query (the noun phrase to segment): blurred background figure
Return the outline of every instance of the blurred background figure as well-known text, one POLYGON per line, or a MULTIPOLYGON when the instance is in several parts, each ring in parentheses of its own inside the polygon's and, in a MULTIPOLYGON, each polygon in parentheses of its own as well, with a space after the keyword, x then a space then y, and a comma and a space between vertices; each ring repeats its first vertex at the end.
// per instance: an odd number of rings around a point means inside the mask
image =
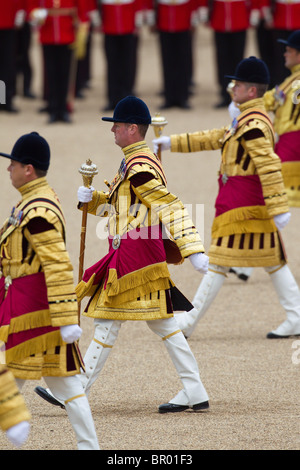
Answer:
POLYGON ((284 47, 278 42, 278 39, 282 39, 287 40, 290 34, 300 28, 300 0, 261 0, 261 7, 265 20, 265 27, 272 31, 272 62, 270 72, 272 78, 273 86, 278 85, 289 75, 289 71, 285 65, 285 60, 283 55, 284 51, 284 47))
POLYGON ((1 13, 0 18, 0 80, 4 82, 6 91, 5 103, 1 104, 0 110, 12 113, 19 111, 13 106, 13 99, 15 92, 16 62, 15 63, 16 51, 17 29, 23 25, 25 16, 21 0, 0 0, 0 9, 1 13))
POLYGON ((192 44, 192 32, 193 26, 197 24, 197 12, 193 0, 179 0, 175 2, 171 0, 158 0, 155 5, 156 28, 159 34, 159 38, 161 61, 163 84, 164 103, 162 109, 174 107, 178 107, 184 109, 190 109, 189 100, 190 88, 192 81, 193 61, 192 44))
POLYGON ((254 18, 258 16, 258 9, 256 3, 246 0, 201 0, 202 8, 201 21, 211 27, 214 33, 215 53, 215 63, 220 96, 219 100, 214 108, 220 108, 227 107, 231 101, 227 91, 229 81, 225 76, 230 74, 244 57, 247 35, 247 31, 250 26, 250 21, 255 22, 254 18))
POLYGON ((49 114, 49 123, 60 121, 70 123, 70 93, 75 94, 75 89, 77 65, 77 59, 84 57, 89 25, 89 3, 85 0, 29 0, 30 8, 30 20, 33 25, 39 28, 39 40, 43 50, 44 70, 48 96, 48 105, 47 110, 49 114))
POLYGON ((99 3, 101 22, 101 31, 104 36, 104 49, 106 64, 106 96, 107 104, 104 110, 106 111, 113 110, 118 102, 125 97, 134 94, 134 89, 137 70, 137 55, 138 49, 139 29, 142 25, 143 20, 142 13, 138 0, 121 0, 117 2, 110 0, 101 0, 99 3))
POLYGON ((30 99, 36 98, 32 92, 32 86, 33 70, 30 58, 30 52, 32 37, 32 28, 29 19, 29 0, 20 0, 22 5, 23 11, 22 16, 19 12, 20 17, 23 16, 21 24, 16 33, 16 72, 15 93, 30 99))

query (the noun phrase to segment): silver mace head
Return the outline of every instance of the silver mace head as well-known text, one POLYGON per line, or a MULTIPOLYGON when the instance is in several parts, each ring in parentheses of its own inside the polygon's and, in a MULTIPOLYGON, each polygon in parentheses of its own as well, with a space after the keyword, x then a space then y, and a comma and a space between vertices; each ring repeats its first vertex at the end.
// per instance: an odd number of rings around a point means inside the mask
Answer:
POLYGON ((97 173, 98 175, 98 170, 96 165, 92 163, 93 162, 90 159, 86 160, 86 163, 83 163, 78 171, 82 175, 84 187, 90 187, 92 183, 93 178, 97 173))
POLYGON ((151 124, 153 126, 155 135, 156 137, 160 137, 164 128, 168 123, 168 122, 165 117, 161 116, 160 113, 156 113, 154 117, 152 117, 151 124))

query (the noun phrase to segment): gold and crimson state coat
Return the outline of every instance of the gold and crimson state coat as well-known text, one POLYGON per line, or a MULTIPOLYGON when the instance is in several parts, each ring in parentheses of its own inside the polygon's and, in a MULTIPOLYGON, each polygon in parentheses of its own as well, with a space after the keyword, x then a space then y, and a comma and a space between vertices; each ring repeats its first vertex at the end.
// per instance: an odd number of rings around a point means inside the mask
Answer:
POLYGON ((0 363, 0 428, 4 431, 6 431, 13 426, 23 421, 29 421, 31 417, 30 413, 20 392, 17 386, 12 372, 4 365, 0 363))
POLYGON ((279 86, 266 92, 264 96, 264 103, 267 110, 274 113, 274 129, 277 136, 277 141, 275 149, 279 156, 282 162, 282 170, 284 182, 290 206, 295 207, 300 207, 300 106, 300 63, 291 68, 291 75, 286 78, 279 86))
POLYGON ((0 290, 1 294, 0 305, 0 339, 6 343, 6 364, 16 377, 24 379, 39 379, 43 376, 61 376, 74 375, 80 371, 80 354, 76 345, 68 345, 63 342, 60 333, 60 326, 78 323, 78 307, 73 276, 73 270, 65 244, 65 224, 63 212, 57 196, 44 177, 30 182, 19 188, 22 199, 12 211, 11 217, 5 221, 0 233, 0 290))
POLYGON ((230 126, 219 129, 208 130, 171 136, 171 152, 185 152, 183 153, 221 149, 221 160, 219 180, 220 189, 216 202, 216 213, 212 227, 212 240, 208 255, 211 263, 223 266, 274 266, 284 263, 283 247, 273 219, 276 214, 288 212, 289 208, 281 171, 281 161, 274 151, 274 134, 271 122, 264 107, 262 98, 249 101, 240 106, 241 114, 230 126), (222 203, 223 210, 218 211, 218 203, 222 203), (245 194, 245 183, 251 195, 245 194), (230 189, 230 194, 225 192, 226 188, 230 189), (242 204, 237 203, 242 196, 242 204))
POLYGON ((111 184, 108 192, 94 191, 92 200, 88 205, 88 213, 100 216, 108 216, 108 237, 121 236, 120 246, 115 250, 110 247, 107 260, 108 264, 101 279, 95 283, 93 275, 80 283, 76 289, 79 299, 85 296, 91 296, 85 315, 89 317, 124 320, 151 320, 173 316, 173 310, 169 303, 169 288, 173 285, 167 265, 165 252, 161 247, 158 229, 162 224, 174 240, 182 260, 193 253, 205 251, 199 235, 181 201, 167 190, 165 176, 159 161, 149 148, 146 142, 142 141, 122 149, 124 156, 119 172, 111 184), (153 229, 154 239, 143 240, 141 234, 147 233, 153 229), (122 275, 121 264, 126 264, 127 270, 126 274, 122 275), (144 258, 144 265, 138 265, 140 258, 144 258), (129 269, 126 260, 131 265, 129 269))

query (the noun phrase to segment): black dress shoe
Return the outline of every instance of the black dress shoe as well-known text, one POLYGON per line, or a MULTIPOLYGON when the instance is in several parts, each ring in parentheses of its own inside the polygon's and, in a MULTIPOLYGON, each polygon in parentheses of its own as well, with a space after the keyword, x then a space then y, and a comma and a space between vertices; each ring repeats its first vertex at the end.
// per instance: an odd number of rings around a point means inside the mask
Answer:
POLYGON ((50 113, 48 120, 48 122, 49 124, 54 123, 59 121, 58 117, 56 113, 50 113))
MULTIPOLYGON (((189 406, 187 405, 179 405, 171 403, 167 403, 159 406, 159 413, 178 412, 184 411, 190 408, 189 406)), ((206 401, 193 405, 191 408, 193 411, 199 411, 204 410, 209 408, 209 403, 210 402, 206 401)))
POLYGON ((265 336, 269 339, 273 339, 288 338, 291 336, 289 335, 285 335, 287 336, 282 335, 278 335, 272 332, 270 332, 265 336))
POLYGON ((230 268, 229 272, 232 273, 234 273, 239 279, 244 281, 246 282, 248 280, 249 276, 246 276, 248 275, 241 273, 242 274, 238 274, 233 268, 230 268))
POLYGON ((70 114, 67 112, 63 112, 65 113, 60 114, 58 118, 59 121, 67 123, 71 123, 72 121, 70 117, 70 114))
POLYGON ((0 105, 2 110, 7 112, 10 113, 19 113, 19 109, 15 108, 12 104, 5 104, 4 106, 0 105))
POLYGON ((159 406, 159 413, 178 412, 184 411, 188 409, 189 407, 190 406, 179 405, 171 403, 167 403, 159 406))
POLYGON ((29 91, 25 91, 24 93, 24 97, 30 99, 35 99, 36 97, 33 93, 29 91))
POLYGON ((186 101, 184 101, 178 104, 179 108, 183 109, 188 110, 192 109, 191 105, 186 101))
POLYGON ((193 405, 192 408, 193 411, 198 411, 205 410, 209 408, 209 403, 210 402, 207 401, 203 402, 193 405))
POLYGON ((42 387, 38 386, 34 389, 34 390, 39 396, 45 400, 53 405, 61 407, 63 409, 65 409, 65 407, 62 403, 55 399, 52 395, 47 392, 47 390, 42 387))

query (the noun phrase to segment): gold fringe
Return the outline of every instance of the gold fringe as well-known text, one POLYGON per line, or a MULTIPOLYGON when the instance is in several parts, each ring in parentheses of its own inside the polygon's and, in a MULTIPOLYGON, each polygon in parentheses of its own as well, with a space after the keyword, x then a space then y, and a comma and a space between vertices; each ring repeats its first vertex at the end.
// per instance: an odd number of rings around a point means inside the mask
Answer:
POLYGON ((0 329, 0 341, 6 342, 8 337, 9 329, 9 325, 4 325, 6 326, 1 326, 0 329))
POLYGON ((265 206, 248 206, 250 207, 245 207, 233 209, 222 214, 214 219, 212 227, 212 237, 215 238, 226 236, 237 233, 270 233, 276 231, 276 227, 272 217, 270 220, 265 206))
POLYGON ((10 362, 21 360, 31 355, 36 354, 51 348, 62 345, 63 343, 59 329, 54 331, 35 338, 31 339, 6 351, 6 363, 9 365, 10 362))
POLYGON ((29 313, 16 318, 12 318, 10 323, 9 330, 9 334, 31 329, 40 327, 51 326, 51 319, 49 309, 45 310, 42 310, 29 313))
POLYGON ((94 292, 97 287, 98 286, 93 286, 94 279, 96 275, 95 273, 94 273, 86 284, 84 281, 80 281, 75 288, 75 292, 77 296, 78 302, 82 302, 80 301, 86 296, 91 296, 94 292))
POLYGON ((124 292, 120 293, 116 296, 108 299, 106 294, 104 300, 104 305, 108 305, 112 307, 117 306, 121 303, 131 302, 133 300, 139 297, 142 297, 151 293, 154 292, 168 289, 170 286, 168 278, 160 278, 160 279, 152 281, 147 284, 141 285, 124 292))
MULTIPOLYGON (((112 297, 118 296, 123 293, 138 288, 139 292, 143 292, 143 286, 145 286, 149 283, 153 283, 155 281, 159 281, 166 278, 166 279, 170 278, 170 274, 166 262, 162 262, 155 265, 151 265, 140 269, 128 274, 124 276, 119 279, 117 277, 117 273, 115 269, 110 269, 107 284, 105 291, 106 293, 108 303, 112 297)), ((135 295, 131 298, 135 298, 141 295, 146 295, 141 293, 142 294, 135 295)), ((155 291, 161 289, 154 289, 155 291)))

